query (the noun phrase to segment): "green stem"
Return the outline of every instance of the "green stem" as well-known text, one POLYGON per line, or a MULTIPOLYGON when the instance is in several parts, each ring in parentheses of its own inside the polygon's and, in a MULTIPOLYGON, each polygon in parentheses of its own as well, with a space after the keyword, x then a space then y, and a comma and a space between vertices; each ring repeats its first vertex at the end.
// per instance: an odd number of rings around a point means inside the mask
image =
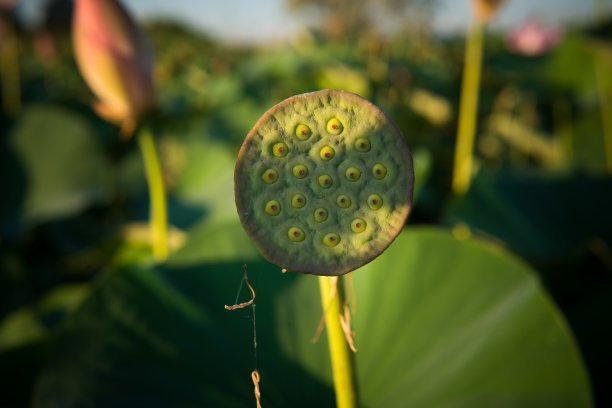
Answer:
POLYGON ((604 146, 604 150, 607 168, 609 173, 612 173, 612 104, 610 88, 610 82, 608 78, 610 70, 610 65, 605 61, 601 61, 601 57, 595 59, 595 73, 600 102, 604 146))
POLYGON ((166 197, 164 184, 160 162, 151 130, 146 126, 141 126, 138 136, 138 142, 143 156, 145 168, 146 177, 149 188, 150 204, 150 224, 153 253, 156 260, 162 262, 166 260, 168 255, 167 222, 167 216, 166 197))
POLYGON ((17 115, 21 109, 20 81, 18 40, 15 28, 13 22, 4 16, 0 14, 0 24, 4 23, 5 27, 5 36, 0 43, 0 75, 2 82, 2 100, 4 112, 8 115, 17 115))
POLYGON ((356 378, 352 355, 349 345, 346 340, 345 335, 340 320, 340 315, 343 311, 343 295, 342 288, 340 283, 342 278, 338 278, 338 287, 332 300, 331 295, 333 292, 333 278, 324 276, 319 276, 319 280, 321 299, 325 316, 333 375, 334 385, 336 396, 337 408, 352 408, 357 407, 357 397, 355 380, 356 378))
POLYGON ((473 164, 473 148, 476 129, 479 89, 482 59, 483 39, 483 24, 474 21, 469 31, 466 46, 459 112, 458 127, 452 185, 453 192, 457 194, 465 193, 469 189, 473 164))
POLYGON ((562 98, 563 99, 556 100, 553 105, 553 117, 556 136, 561 146, 563 156, 563 160, 567 166, 572 166, 574 154, 573 152, 574 138, 572 126, 572 112, 570 104, 567 100, 562 98))

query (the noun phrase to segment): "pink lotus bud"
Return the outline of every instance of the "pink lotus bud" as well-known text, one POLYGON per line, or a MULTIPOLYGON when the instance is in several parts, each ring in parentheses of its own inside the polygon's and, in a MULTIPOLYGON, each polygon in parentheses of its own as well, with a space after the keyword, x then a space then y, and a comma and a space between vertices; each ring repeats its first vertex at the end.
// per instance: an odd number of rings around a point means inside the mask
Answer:
POLYGON ((485 24, 495 16, 505 1, 506 0, 472 0, 472 6, 473 14, 480 23, 485 24))
POLYGON ((561 29, 554 27, 545 27, 540 22, 533 20, 525 22, 510 32, 506 38, 506 42, 508 49, 515 53, 527 56, 533 56, 540 55, 548 51, 556 45, 562 39, 562 33, 561 29))
POLYGON ((112 121, 124 124, 132 123, 152 105, 154 96, 152 77, 153 56, 151 47, 145 35, 117 0, 76 0, 73 25, 73 41, 77 63, 87 83, 100 101, 95 107, 98 114, 112 121))

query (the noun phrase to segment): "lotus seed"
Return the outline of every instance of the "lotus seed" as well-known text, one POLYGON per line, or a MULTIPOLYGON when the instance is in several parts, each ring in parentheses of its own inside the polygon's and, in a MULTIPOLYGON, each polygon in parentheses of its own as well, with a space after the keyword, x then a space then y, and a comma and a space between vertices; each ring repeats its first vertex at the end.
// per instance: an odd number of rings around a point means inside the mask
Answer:
POLYGON ((325 208, 319 207, 314 212, 314 217, 315 221, 319 223, 324 221, 327 220, 328 216, 328 212, 325 208))
POLYGON ((349 167, 346 171, 346 178, 350 181, 356 181, 360 178, 361 174, 361 171, 358 169, 354 167, 349 167))
POLYGON ((294 176, 295 177, 301 179, 307 176, 308 174, 308 169, 305 165, 299 164, 294 166, 292 171, 294 176))
POLYGON ((371 148, 371 144, 368 138, 364 137, 362 137, 355 140, 355 149, 360 152, 366 152, 370 151, 371 148))
POLYGON ((274 156, 278 157, 282 157, 286 156, 288 151, 287 146, 284 142, 279 142, 273 145, 273 152, 274 156))
POLYGON ((379 163, 378 163, 373 166, 373 173, 374 177, 378 179, 382 179, 386 176, 387 172, 387 168, 383 165, 379 163))
POLYGON ((341 240, 339 235, 335 233, 329 233, 324 236, 323 241, 324 244, 330 247, 335 247, 340 241, 341 240))
POLYGON ((274 169, 266 169, 262 175, 262 179, 265 183, 270 184, 275 183, 278 179, 278 171, 274 169))
POLYGON ((326 160, 331 160, 335 155, 335 151, 331 146, 327 145, 320 149, 320 155, 321 159, 326 160))
POLYGON ((372 194, 368 196, 367 202, 369 207, 373 210, 377 210, 381 208, 383 203, 383 201, 379 194, 372 194))
POLYGON ((275 216, 279 214, 281 209, 280 203, 276 200, 269 200, 265 205, 264 209, 266 213, 272 216, 275 216))
POLYGON ((305 206, 306 202, 306 198, 304 195, 300 194, 296 194, 292 197, 292 201, 291 204, 293 208, 301 208, 305 206))
POLYGON ((299 124, 296 128, 296 132, 295 132, 298 139, 303 141, 307 140, 310 136, 311 135, 311 131, 309 127, 308 126, 303 124, 299 124))
POLYGON ((337 205, 342 208, 347 208, 351 206, 351 199, 347 195, 341 194, 342 195, 338 195, 336 201, 337 205))
POLYGON ((296 242, 300 242, 304 240, 305 238, 305 234, 303 230, 301 228, 297 227, 290 227, 287 232, 288 238, 292 241, 296 242))
POLYGON ((356 233, 360 233, 366 230, 366 223, 363 219, 357 218, 352 221, 351 226, 351 230, 356 233))
POLYGON ((318 181, 320 186, 324 188, 329 188, 333 184, 333 180, 332 179, 329 175, 325 174, 318 176, 318 181))
POLYGON ((336 118, 333 118, 328 121, 326 128, 327 132, 333 135, 338 135, 343 132, 344 127, 342 123, 336 118))

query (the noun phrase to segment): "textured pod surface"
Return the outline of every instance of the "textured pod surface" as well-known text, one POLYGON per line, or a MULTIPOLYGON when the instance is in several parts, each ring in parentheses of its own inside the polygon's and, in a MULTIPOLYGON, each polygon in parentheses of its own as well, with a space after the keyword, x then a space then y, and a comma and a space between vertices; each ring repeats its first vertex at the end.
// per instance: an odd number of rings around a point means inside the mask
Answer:
POLYGON ((410 211, 414 182, 412 158, 402 134, 392 121, 378 108, 358 95, 346 91, 324 90, 292 97, 275 106, 263 115, 246 137, 239 154, 235 169, 235 198, 240 219, 247 233, 267 259, 290 271, 324 275, 339 275, 351 271, 372 260, 388 247, 401 230, 410 211), (278 146, 283 146, 282 156, 278 154, 278 146), (279 203, 272 212, 270 203, 279 203))

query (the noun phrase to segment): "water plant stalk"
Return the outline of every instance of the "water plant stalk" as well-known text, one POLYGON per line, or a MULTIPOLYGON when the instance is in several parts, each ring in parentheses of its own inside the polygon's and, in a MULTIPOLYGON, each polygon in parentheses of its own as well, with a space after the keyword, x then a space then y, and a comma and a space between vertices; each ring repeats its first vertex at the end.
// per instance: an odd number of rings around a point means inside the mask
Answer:
POLYGON ((325 276, 319 276, 319 282, 322 305, 325 312, 325 318, 332 368, 334 385, 336 397, 336 404, 338 408, 357 408, 356 375, 352 352, 351 351, 341 324, 340 315, 343 311, 344 297, 342 285, 342 276, 338 280, 337 289, 332 300, 330 296, 334 293, 333 282, 333 278, 325 276))
POLYGON ((468 189, 470 184, 473 165, 473 148, 475 136, 477 119, 479 90, 482 60, 483 38, 483 24, 478 21, 474 21, 469 29, 466 46, 464 64, 459 111, 457 139, 456 143, 452 181, 452 189, 455 194, 464 194, 468 189))
POLYGON ((20 75, 19 70, 19 52, 18 39, 14 25, 8 18, 0 17, 0 24, 4 22, 5 28, 5 35, 0 44, 0 75, 2 82, 2 103, 5 114, 10 115, 17 115, 21 109, 20 75))
POLYGON ((138 141, 144 161, 145 173, 149 189, 150 205, 150 226, 153 254, 156 261, 161 262, 166 261, 168 254, 168 241, 167 237, 168 233, 166 194, 165 189, 161 166, 152 132, 148 126, 142 124, 137 137, 138 141))
POLYGON ((595 67, 596 81, 599 95, 602 124, 602 129, 606 166, 609 173, 612 173, 612 104, 611 91, 612 85, 609 79, 610 65, 607 61, 602 61, 596 58, 594 62, 595 67))

